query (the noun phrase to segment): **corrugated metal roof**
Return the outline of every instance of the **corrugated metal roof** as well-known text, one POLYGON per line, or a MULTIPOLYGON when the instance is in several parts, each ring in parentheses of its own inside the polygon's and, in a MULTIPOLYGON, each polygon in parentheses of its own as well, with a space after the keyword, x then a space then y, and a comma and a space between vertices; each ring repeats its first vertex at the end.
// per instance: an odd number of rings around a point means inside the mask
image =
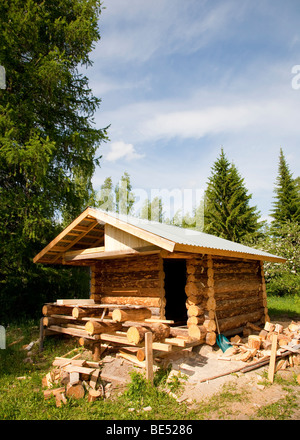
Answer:
POLYGON ((97 210, 109 215, 119 220, 161 237, 179 244, 186 245, 197 246, 203 248, 208 248, 227 251, 259 256, 268 258, 271 257, 279 260, 283 260, 283 258, 272 254, 225 239, 199 231, 166 224, 148 220, 140 219, 132 216, 124 215, 113 212, 105 212, 107 211, 97 210))

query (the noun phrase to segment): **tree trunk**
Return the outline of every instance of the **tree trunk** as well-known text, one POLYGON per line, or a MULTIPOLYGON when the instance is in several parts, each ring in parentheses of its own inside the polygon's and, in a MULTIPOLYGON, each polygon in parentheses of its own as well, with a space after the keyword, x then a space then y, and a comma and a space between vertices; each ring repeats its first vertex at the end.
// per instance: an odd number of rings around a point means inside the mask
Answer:
POLYGON ((115 309, 112 314, 112 318, 113 320, 118 322, 133 321, 143 321, 143 320, 151 318, 151 310, 150 310, 146 308, 141 308, 139 309, 115 309))
POLYGON ((117 323, 111 322, 113 323, 101 322, 91 320, 86 323, 85 327, 85 331, 91 335, 95 335, 103 333, 105 333, 109 334, 122 329, 122 325, 121 323, 117 323))
POLYGON ((199 340, 203 340, 204 343, 205 339, 205 338, 207 334, 207 331, 205 327, 204 326, 191 325, 188 329, 188 333, 191 338, 199 340))
MULTIPOLYGON (((77 319, 81 319, 85 317, 100 317, 102 316, 105 309, 99 308, 95 309, 91 308, 87 308, 75 307, 72 310, 72 316, 77 319)), ((108 311, 106 309, 105 314, 106 316, 108 312, 108 311)))
POLYGON ((155 325, 150 325, 146 327, 142 326, 134 326, 130 327, 127 331, 127 338, 129 342, 133 343, 138 344, 144 340, 146 332, 147 332, 151 331, 153 335, 153 342, 156 342, 164 339, 170 336, 170 328, 168 325, 164 324, 153 324, 155 325))
POLYGON ((45 304, 42 309, 42 312, 44 316, 49 316, 54 314, 67 315, 71 315, 72 311, 72 307, 61 305, 45 304))

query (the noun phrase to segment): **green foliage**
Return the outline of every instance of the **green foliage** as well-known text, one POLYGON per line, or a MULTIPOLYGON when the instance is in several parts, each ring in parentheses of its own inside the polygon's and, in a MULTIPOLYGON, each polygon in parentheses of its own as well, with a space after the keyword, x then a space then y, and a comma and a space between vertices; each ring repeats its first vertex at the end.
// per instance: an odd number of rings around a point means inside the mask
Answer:
POLYGON ((300 204, 299 185, 299 181, 293 179, 282 150, 281 148, 280 152, 278 172, 275 189, 275 196, 274 209, 271 215, 274 219, 274 225, 281 225, 288 221, 300 223, 300 204))
POLYGON ((62 269, 48 269, 33 265, 32 259, 62 228, 67 223, 82 211, 94 197, 91 179, 99 161, 96 157, 96 152, 101 142, 107 140, 106 129, 94 129, 93 115, 102 100, 93 96, 86 77, 79 73, 78 66, 90 66, 89 54, 100 37, 98 27, 98 19, 101 11, 100 2, 96 0, 50 0, 46 2, 35 0, 3 0, 0 5, 0 64, 6 69, 6 89, 0 89, 0 238, 3 245, 0 266, 1 304, 6 305, 4 313, 11 311, 24 313, 51 293, 56 292, 56 297, 63 291, 63 296, 81 293, 81 287, 75 292, 70 292, 70 281, 75 279, 82 284, 74 271, 62 269))
POLYGON ((107 177, 109 178, 106 178, 103 184, 101 187, 98 199, 96 205, 97 206, 103 210, 108 211, 114 212, 115 210, 115 201, 114 196, 113 183, 111 177, 107 177))
POLYGON ((279 226, 273 225, 265 227, 265 235, 256 240, 248 241, 247 244, 275 255, 280 256, 287 259, 285 263, 279 263, 265 262, 264 264, 266 283, 268 294, 279 295, 300 295, 300 224, 288 221, 279 226))
POLYGON ((156 197, 151 201, 148 200, 150 199, 146 199, 143 206, 141 210, 140 217, 143 219, 145 219, 158 222, 163 223, 164 219, 163 206, 162 199, 158 197, 156 197))
POLYGON ((259 214, 254 207, 250 206, 251 195, 248 195, 247 189, 245 188, 244 181, 239 174, 237 169, 234 164, 230 164, 222 149, 219 159, 217 159, 212 168, 212 173, 209 179, 205 195, 204 228, 204 232, 237 242, 241 242, 246 236, 257 234, 262 226, 262 222, 259 222, 259 214))
POLYGON ((132 186, 129 174, 125 171, 120 180, 115 187, 116 212, 125 215, 129 215, 133 213, 133 206, 135 201, 135 197, 132 191, 132 186))

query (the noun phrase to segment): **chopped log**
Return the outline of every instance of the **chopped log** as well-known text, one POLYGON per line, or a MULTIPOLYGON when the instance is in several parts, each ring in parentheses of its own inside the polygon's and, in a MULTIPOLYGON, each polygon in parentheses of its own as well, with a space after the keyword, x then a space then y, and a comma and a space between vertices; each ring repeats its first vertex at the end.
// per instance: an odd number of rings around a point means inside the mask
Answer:
POLYGON ((188 309, 187 313, 189 317, 194 316, 198 316, 203 315, 204 311, 202 307, 195 305, 191 305, 188 309))
POLYGON ((73 372, 73 371, 69 373, 69 381, 70 385, 74 385, 79 383, 80 381, 80 376, 78 372, 73 372))
POLYGON ((164 324, 150 324, 146 326, 148 327, 138 326, 134 326, 130 327, 127 331, 127 338, 129 342, 133 343, 138 344, 144 340, 146 332, 147 332, 151 331, 153 335, 153 342, 161 341, 162 340, 169 337, 170 333, 170 328, 168 325, 164 324))
POLYGON ((259 335, 261 339, 261 340, 265 340, 267 337, 268 333, 267 331, 263 329, 263 330, 260 331, 259 335))
POLYGON ((63 393, 60 392, 55 395, 56 405, 56 407, 61 407, 62 404, 66 404, 67 402, 67 400, 64 393, 63 393))
POLYGON ((66 393, 67 397, 74 397, 75 399, 79 399, 84 397, 85 391, 83 386, 81 382, 74 385, 67 385, 67 389, 66 393))
POLYGON ((274 331, 275 327, 275 324, 272 323, 267 321, 268 322, 265 322, 264 330, 265 330, 269 332, 270 332, 274 331))
POLYGON ((298 331, 300 327, 299 324, 294 323, 296 322, 291 322, 288 327, 288 329, 292 332, 296 332, 298 331))
POLYGON ((282 325, 277 323, 276 325, 275 323, 275 327, 274 331, 278 333, 278 334, 282 333, 283 329, 283 326, 282 325))
POLYGON ((100 317, 103 315, 107 315, 108 311, 108 310, 100 308, 94 308, 96 309, 90 308, 74 307, 72 310, 72 316, 77 319, 81 319, 87 317, 100 317))
POLYGON ((123 324, 114 322, 109 323, 105 322, 101 322, 90 320, 85 325, 85 331, 91 335, 97 335, 103 333, 109 334, 122 329, 122 325, 123 324))
POLYGON ((278 337, 278 345, 281 347, 288 344, 290 341, 291 343, 291 338, 287 335, 279 334, 278 337))
POLYGON ((206 336, 205 337, 205 343, 208 345, 212 346, 216 344, 216 333, 214 332, 207 332, 206 336))
POLYGON ((249 335, 248 340, 248 346, 252 349, 260 349, 261 343, 261 338, 259 336, 253 335, 249 335))
POLYGON ((204 326, 207 330, 207 331, 212 332, 216 331, 216 323, 214 319, 206 319, 203 324, 204 326))
POLYGON ((44 397, 45 399, 49 399, 53 394, 54 396, 59 393, 64 393, 65 391, 65 387, 58 387, 60 388, 52 389, 48 389, 43 391, 44 397))
POLYGON ((138 349, 136 353, 136 356, 138 360, 139 361, 141 362, 145 360, 145 353, 144 349, 138 349))
POLYGON ((204 326, 190 325, 188 329, 188 333, 191 338, 198 340, 202 340, 204 341, 207 334, 207 330, 204 326))
POLYGON ((98 398, 102 396, 102 392, 99 388, 98 390, 91 388, 89 391, 88 398, 88 402, 93 402, 97 400, 98 398))
POLYGON ((117 322, 134 321, 143 321, 143 320, 151 318, 151 310, 146 308, 140 308, 138 309, 115 309, 112 314, 112 319, 117 322))
POLYGON ((133 343, 138 344, 144 340, 145 335, 148 330, 146 328, 139 326, 131 326, 127 331, 127 338, 129 342, 133 343))
POLYGON ((129 346, 127 347, 122 347, 124 348, 120 349, 120 353, 124 353, 128 354, 135 355, 138 361, 141 362, 145 360, 145 353, 144 348, 131 347, 129 346))
POLYGON ((42 314, 45 316, 49 316, 54 314, 61 315, 71 315, 72 313, 72 307, 61 305, 45 304, 42 309, 42 314))
POLYGON ((200 325, 204 323, 205 319, 206 318, 202 315, 200 316, 192 316, 188 318, 187 323, 188 327, 190 325, 200 325))

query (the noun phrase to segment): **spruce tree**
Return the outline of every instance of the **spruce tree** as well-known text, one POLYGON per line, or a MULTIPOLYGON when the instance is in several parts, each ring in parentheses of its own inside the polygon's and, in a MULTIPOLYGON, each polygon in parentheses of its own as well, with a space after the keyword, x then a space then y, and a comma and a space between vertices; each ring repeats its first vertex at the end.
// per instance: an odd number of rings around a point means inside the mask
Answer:
POLYGON ((296 180, 293 179, 292 174, 287 163, 282 149, 280 149, 278 172, 275 187, 275 202, 273 203, 274 209, 271 214, 274 219, 273 224, 281 225, 287 221, 300 223, 300 198, 296 180))
POLYGON ((116 211, 118 213, 128 215, 133 215, 133 206, 135 202, 135 197, 132 191, 132 186, 130 176, 127 172, 124 172, 123 176, 121 177, 120 182, 116 185, 115 189, 116 211))
POLYGON ((143 219, 145 219, 162 223, 164 222, 164 218, 163 207, 162 199, 160 197, 155 197, 150 203, 149 199, 147 199, 145 201, 143 206, 141 210, 140 217, 143 219))
POLYGON ((41 300, 51 301, 57 287, 66 295, 70 294, 66 286, 70 280, 76 287, 76 295, 80 294, 79 286, 70 270, 34 265, 32 259, 62 228, 61 218, 67 223, 74 219, 90 202, 94 195, 92 178, 99 161, 96 155, 101 142, 107 139, 106 129, 95 128, 94 114, 101 102, 100 98, 94 96, 89 86, 88 79, 80 69, 91 65, 90 53, 100 39, 98 20, 101 12, 100 0, 6 0, 0 2, 0 63, 6 74, 6 81, 0 90, 0 241, 3 245, 0 263, 0 315, 8 316, 9 312, 41 310, 41 300))
POLYGON ((240 175, 235 165, 230 163, 222 148, 220 156, 213 165, 212 169, 212 173, 209 178, 205 195, 204 226, 204 232, 234 241, 239 242, 248 237, 257 233, 263 224, 259 220, 260 215, 256 207, 250 206, 251 195, 249 195, 244 183, 244 179, 240 175))
POLYGON ((115 200, 113 187, 113 183, 111 177, 107 177, 104 182, 101 186, 98 203, 97 201, 96 206, 103 210, 108 211, 115 211, 115 200))

